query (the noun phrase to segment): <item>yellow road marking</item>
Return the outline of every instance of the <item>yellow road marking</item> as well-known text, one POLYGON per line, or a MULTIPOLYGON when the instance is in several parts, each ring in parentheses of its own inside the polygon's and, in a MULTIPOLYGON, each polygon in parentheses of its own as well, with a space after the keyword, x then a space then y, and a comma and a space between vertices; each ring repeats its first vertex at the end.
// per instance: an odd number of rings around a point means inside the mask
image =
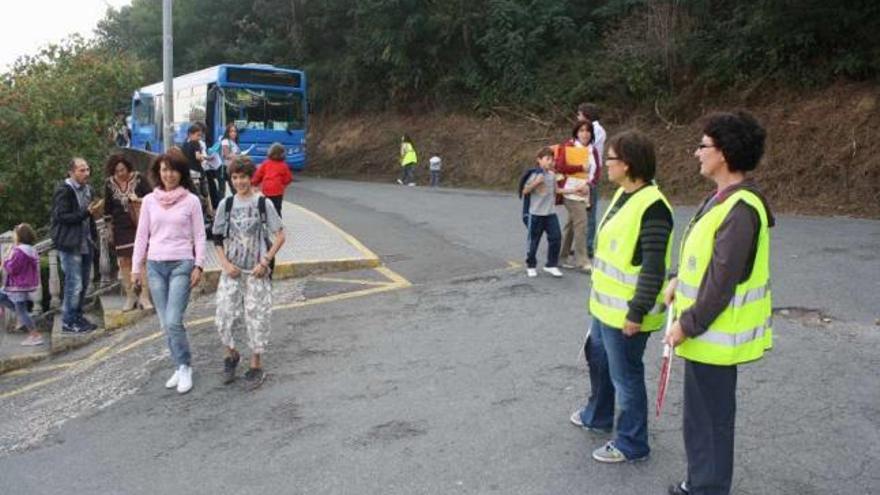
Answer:
MULTIPOLYGON (((83 365, 83 371, 110 358, 127 352, 162 336, 164 332, 160 330, 143 337, 117 349, 112 348, 124 338, 122 333, 113 342, 81 360, 35 368, 18 370, 5 374, 9 376, 23 375, 34 372, 71 368, 78 365, 83 365)), ((393 271, 383 266, 373 268, 391 281, 379 286, 341 294, 336 294, 305 301, 273 306, 273 311, 278 310, 290 309, 345 300, 409 287, 413 284, 393 271)), ((11 397, 56 382, 66 375, 59 374, 0 394, 0 399, 11 397)), ((187 321, 183 324, 190 329, 215 321, 214 316, 187 321)))
POLYGON ((360 285, 383 286, 391 285, 391 282, 385 282, 368 280, 360 279, 350 279, 327 277, 316 277, 311 280, 322 282, 341 283, 347 283, 360 285))

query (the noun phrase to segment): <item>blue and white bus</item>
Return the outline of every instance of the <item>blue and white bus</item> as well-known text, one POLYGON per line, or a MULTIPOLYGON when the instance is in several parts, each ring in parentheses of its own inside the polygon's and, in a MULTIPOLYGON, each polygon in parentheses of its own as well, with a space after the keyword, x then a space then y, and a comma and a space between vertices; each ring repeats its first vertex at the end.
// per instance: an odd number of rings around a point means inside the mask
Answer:
MULTIPOLYGON (((256 165, 265 159, 269 146, 276 141, 283 144, 287 151, 286 162, 292 170, 303 170, 306 161, 307 93, 305 72, 261 64, 238 65, 223 64, 173 78, 174 101, 173 106, 174 143, 180 146, 186 139, 187 130, 192 123, 203 122, 207 128, 205 139, 209 147, 217 140, 221 139, 227 123, 234 123, 239 132, 239 145, 242 150, 248 150, 256 165)), ((163 84, 159 82, 136 90, 132 99, 132 147, 148 151, 163 152, 163 84)))

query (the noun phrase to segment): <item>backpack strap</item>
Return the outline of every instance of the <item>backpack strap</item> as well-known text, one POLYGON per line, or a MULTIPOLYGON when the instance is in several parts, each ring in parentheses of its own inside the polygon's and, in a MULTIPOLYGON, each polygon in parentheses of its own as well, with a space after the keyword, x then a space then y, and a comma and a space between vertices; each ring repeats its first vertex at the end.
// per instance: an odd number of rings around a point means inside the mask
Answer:
MULTIPOLYGON (((258 198, 258 210, 261 223, 262 231, 265 235, 263 237, 267 252, 271 249, 272 242, 269 238, 268 224, 267 219, 267 198, 261 194, 258 198)), ((271 281, 275 266, 275 261, 273 258, 269 263, 269 277, 271 281)))
POLYGON ((235 194, 225 199, 224 200, 224 208, 226 233, 225 234, 226 238, 229 238, 230 226, 231 212, 233 205, 235 194))

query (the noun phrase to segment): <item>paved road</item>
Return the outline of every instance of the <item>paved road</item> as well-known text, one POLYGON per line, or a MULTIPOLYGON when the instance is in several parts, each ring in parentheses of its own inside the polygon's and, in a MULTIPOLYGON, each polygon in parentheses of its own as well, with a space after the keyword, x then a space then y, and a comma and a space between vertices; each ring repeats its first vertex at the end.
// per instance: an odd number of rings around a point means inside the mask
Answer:
MULTIPOLYGON (((681 362, 675 370, 665 416, 650 423, 652 456, 646 464, 599 466, 588 455, 606 439, 568 425, 568 414, 585 399, 586 375, 577 353, 589 320, 584 307, 588 280, 583 276, 528 279, 509 263, 522 261, 524 245, 517 201, 509 195, 306 179, 295 184, 288 198, 327 217, 383 257, 388 267, 413 283, 413 287, 339 300, 326 294, 345 290, 336 278, 352 278, 363 288, 384 278, 370 271, 278 285, 277 293, 289 299, 316 302, 278 311, 267 366, 272 375, 262 389, 252 393, 220 384, 218 342, 209 324, 194 330, 196 389, 182 398, 161 388, 170 368, 160 339, 120 352, 121 347, 83 349, 74 366, 0 379, 0 394, 55 375, 59 381, 0 399, 0 478, 4 493, 218 493, 387 494, 632 494, 663 493, 667 483, 680 478, 684 465, 680 433, 681 362)), ((735 494, 880 493, 880 388, 877 383, 880 303, 880 222, 782 216, 774 238, 774 304, 786 310, 776 318, 776 348, 764 361, 740 368, 735 494)), ((646 357, 650 397, 654 396, 660 339, 652 337, 646 357)), ((675 220, 682 226, 692 210, 679 207, 675 220)))

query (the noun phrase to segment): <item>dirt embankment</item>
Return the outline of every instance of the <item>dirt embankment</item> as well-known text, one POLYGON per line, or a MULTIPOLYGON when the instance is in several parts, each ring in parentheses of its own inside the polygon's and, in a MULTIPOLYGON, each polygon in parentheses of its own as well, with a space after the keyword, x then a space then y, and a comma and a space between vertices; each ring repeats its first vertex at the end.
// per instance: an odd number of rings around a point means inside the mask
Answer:
MULTIPOLYGON (((769 131, 766 155, 755 176, 777 211, 783 212, 880 218, 880 89, 875 85, 845 84, 811 92, 756 95, 729 105, 706 106, 706 111, 742 107, 754 113, 769 131)), ((506 110, 486 118, 459 114, 400 115, 388 113, 341 118, 324 116, 313 119, 308 175, 390 181, 399 174, 398 155, 400 134, 407 132, 413 139, 419 154, 419 179, 423 184, 427 178, 427 158, 437 152, 443 159, 443 184, 513 191, 522 170, 533 163, 534 152, 544 145, 556 143, 570 135, 569 122, 547 123, 539 117, 506 110)), ((686 124, 672 124, 656 113, 625 115, 609 110, 602 120, 609 134, 635 126, 650 135, 658 146, 658 183, 676 203, 696 203, 712 188, 699 174, 693 151, 701 136, 698 118, 686 124)))

